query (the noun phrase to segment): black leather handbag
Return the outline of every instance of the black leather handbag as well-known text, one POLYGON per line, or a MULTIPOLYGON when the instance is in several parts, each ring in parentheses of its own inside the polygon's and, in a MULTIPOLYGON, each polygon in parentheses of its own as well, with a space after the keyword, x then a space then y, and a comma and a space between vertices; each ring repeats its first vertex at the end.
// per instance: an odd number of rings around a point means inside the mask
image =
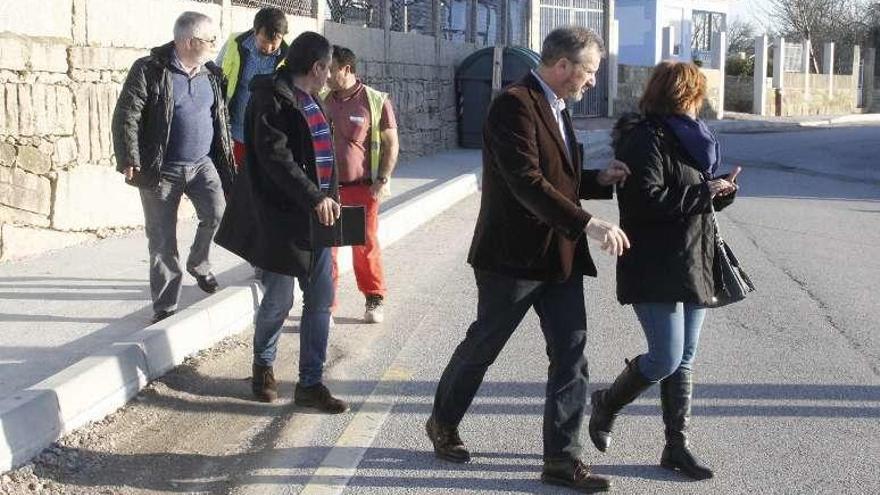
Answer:
POLYGON ((756 290, 753 284, 729 246, 721 236, 716 214, 713 207, 712 215, 715 228, 715 257, 713 267, 715 291, 711 307, 722 307, 745 299, 748 293, 756 290))

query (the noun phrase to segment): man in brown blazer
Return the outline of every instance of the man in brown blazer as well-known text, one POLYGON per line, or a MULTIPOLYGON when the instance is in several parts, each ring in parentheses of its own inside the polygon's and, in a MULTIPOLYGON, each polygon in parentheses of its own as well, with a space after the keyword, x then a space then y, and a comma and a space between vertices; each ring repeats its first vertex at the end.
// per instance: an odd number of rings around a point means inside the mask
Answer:
POLYGON ((586 236, 597 240, 609 253, 620 256, 630 243, 621 229, 582 210, 579 199, 611 199, 614 185, 629 176, 627 165, 613 160, 605 170, 581 170, 582 157, 564 99, 579 100, 585 90, 593 86, 604 49, 600 36, 581 27, 556 28, 544 39, 539 68, 503 91, 492 103, 484 128, 482 201, 468 260, 474 269, 478 291, 477 317, 452 356, 438 384, 432 414, 425 426, 437 457, 454 462, 469 462, 470 456, 458 434, 458 426, 475 395, 486 372, 530 308, 536 310, 545 337, 550 364, 544 413, 543 482, 567 486, 589 493, 610 489, 609 479, 591 474, 581 459, 579 434, 587 400, 586 323, 583 276, 595 276, 597 272, 589 253, 586 236))

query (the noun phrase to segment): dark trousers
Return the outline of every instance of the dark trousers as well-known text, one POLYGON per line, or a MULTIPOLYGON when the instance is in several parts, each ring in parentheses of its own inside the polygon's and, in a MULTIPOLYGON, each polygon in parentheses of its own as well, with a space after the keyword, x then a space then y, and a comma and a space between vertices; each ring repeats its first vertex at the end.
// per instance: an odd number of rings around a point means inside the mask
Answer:
POLYGON ((436 420, 446 424, 458 425, 471 403, 489 367, 495 360, 529 308, 535 308, 546 343, 546 351, 550 362, 547 381, 543 431, 544 445, 544 459, 578 458, 581 451, 579 436, 587 398, 588 371, 584 351, 586 340, 586 316, 582 275, 574 275, 566 282, 554 283, 517 279, 476 269, 475 274, 478 291, 477 319, 470 326, 463 341, 459 344, 444 371, 437 388, 433 409, 436 420))

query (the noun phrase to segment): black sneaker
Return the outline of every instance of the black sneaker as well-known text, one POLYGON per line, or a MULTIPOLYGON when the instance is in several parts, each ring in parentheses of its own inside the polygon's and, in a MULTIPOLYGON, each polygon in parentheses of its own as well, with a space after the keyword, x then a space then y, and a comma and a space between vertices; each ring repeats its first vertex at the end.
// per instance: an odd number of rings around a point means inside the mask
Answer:
POLYGON ((368 295, 366 298, 364 320, 368 323, 380 323, 384 321, 383 303, 384 299, 382 295, 368 295))
POLYGON ((307 387, 302 386, 298 383, 295 388, 294 399, 294 403, 298 406, 314 408, 329 414, 339 414, 348 411, 348 404, 344 401, 333 397, 328 389, 321 383, 307 387))
POLYGON ((164 310, 162 311, 158 311, 153 315, 152 323, 157 323, 175 314, 177 310, 164 310))

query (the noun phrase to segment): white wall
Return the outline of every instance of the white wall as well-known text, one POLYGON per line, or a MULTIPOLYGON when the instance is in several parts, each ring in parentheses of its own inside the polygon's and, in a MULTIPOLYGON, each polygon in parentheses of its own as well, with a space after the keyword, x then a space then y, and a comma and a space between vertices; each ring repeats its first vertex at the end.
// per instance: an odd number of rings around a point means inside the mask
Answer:
POLYGON ((675 34, 680 46, 679 59, 691 60, 692 15, 694 10, 717 12, 727 15, 730 9, 729 0, 617 0, 615 18, 619 21, 620 29, 619 60, 622 65, 653 66, 662 59, 662 44, 663 28, 672 24, 674 20, 680 20, 680 27, 675 34))
POLYGON ((615 10, 615 17, 619 23, 619 63, 624 65, 649 66, 656 64, 656 54, 660 48, 660 41, 658 36, 656 0, 617 0, 615 10))
POLYGON ((193 1, 170 0, 130 1, 108 0, 86 0, 86 22, 87 44, 100 46, 150 48, 164 44, 172 40, 174 22, 183 11, 195 11, 203 13, 211 17, 216 27, 220 27, 222 10, 220 5, 193 1))
POLYGON ((73 0, 42 0, 38 3, 34 0, 0 0, 0 32, 10 32, 26 36, 62 38, 70 38, 72 34, 72 16, 71 16, 73 0), (37 3, 39 8, 34 8, 37 3))

